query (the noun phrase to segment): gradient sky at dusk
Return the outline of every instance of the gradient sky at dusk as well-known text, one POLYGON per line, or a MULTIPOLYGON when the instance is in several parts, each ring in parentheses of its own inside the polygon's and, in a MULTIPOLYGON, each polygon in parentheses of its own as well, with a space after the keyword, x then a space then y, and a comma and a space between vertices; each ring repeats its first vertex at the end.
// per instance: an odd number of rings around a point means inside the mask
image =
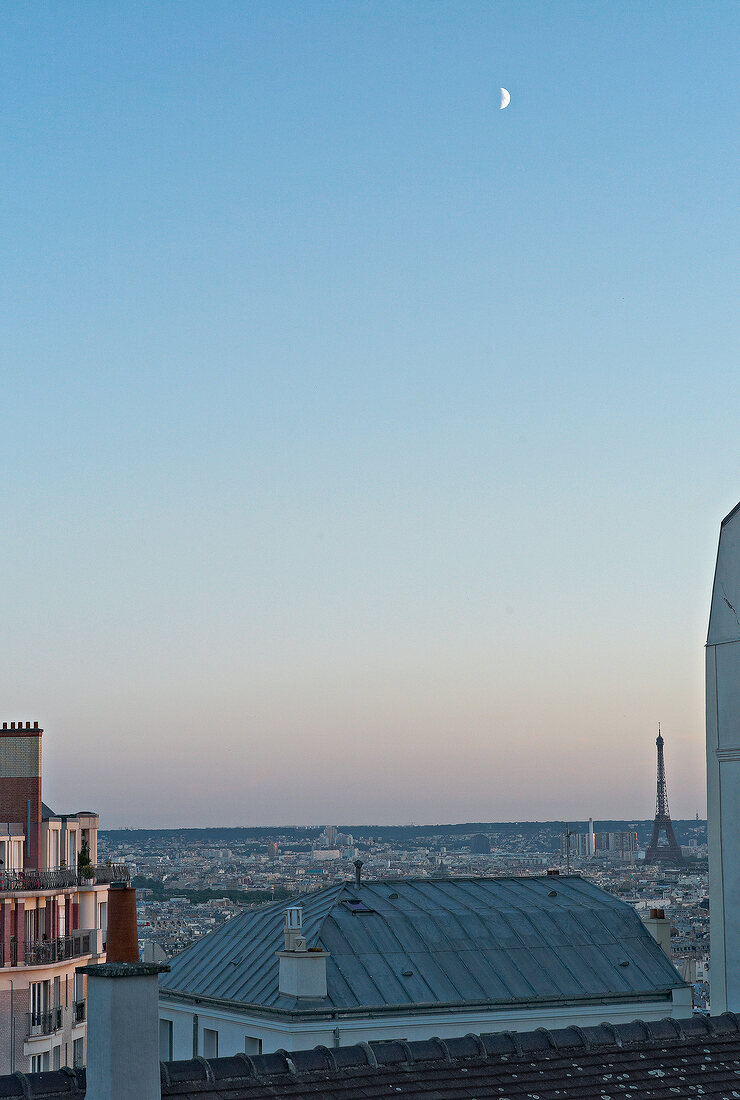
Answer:
POLYGON ((45 728, 45 798, 58 810, 97 807, 106 826, 650 817, 654 811, 654 738, 662 721, 673 816, 704 814, 703 649, 719 520, 740 498, 740 80, 740 6, 723 3, 292 2, 5 3, 0 8, 0 171, 2 474, 0 691, 3 720, 38 719, 45 728), (499 85, 511 91, 511 107, 499 112, 499 85))

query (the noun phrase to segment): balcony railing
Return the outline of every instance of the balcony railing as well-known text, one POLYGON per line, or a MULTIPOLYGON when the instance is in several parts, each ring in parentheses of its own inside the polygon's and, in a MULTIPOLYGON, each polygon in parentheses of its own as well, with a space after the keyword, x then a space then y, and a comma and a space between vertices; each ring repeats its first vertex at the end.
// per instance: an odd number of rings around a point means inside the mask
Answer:
POLYGON ((24 962, 25 966, 46 965, 90 954, 92 937, 90 931, 79 931, 67 936, 51 940, 45 940, 25 944, 24 953, 24 962))
POLYGON ((0 892, 29 892, 70 888, 91 883, 95 885, 105 885, 115 881, 128 881, 130 876, 129 868, 123 864, 91 865, 82 875, 70 869, 48 870, 37 871, 31 870, 0 872, 0 892))
POLYGON ((31 1012, 27 1013, 27 1038, 31 1038, 49 1035, 63 1027, 63 1011, 61 1006, 45 1012, 31 1012))
POLYGON ((82 881, 88 881, 92 880, 96 885, 104 885, 119 881, 129 881, 130 875, 129 869, 125 864, 119 863, 117 864, 90 865, 88 869, 77 876, 78 883, 82 881))
POLYGON ((84 1001, 75 1001, 73 1006, 74 1020, 76 1024, 84 1022, 86 1018, 86 1002, 84 1001))

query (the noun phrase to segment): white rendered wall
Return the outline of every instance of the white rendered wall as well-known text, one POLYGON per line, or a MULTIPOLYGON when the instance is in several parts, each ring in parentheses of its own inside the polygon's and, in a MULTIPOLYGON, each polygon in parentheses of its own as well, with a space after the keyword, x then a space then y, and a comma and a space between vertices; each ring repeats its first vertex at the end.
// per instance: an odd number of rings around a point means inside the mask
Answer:
POLYGON ((740 1011, 740 511, 736 509, 722 522, 712 598, 706 657, 706 735, 709 863, 710 867, 711 988, 711 1012, 740 1011))
MULTIPOLYGON (((497 1011, 445 1012, 421 1015, 393 1016, 328 1021, 280 1022, 199 1004, 197 1008, 199 1041, 198 1054, 203 1054, 203 1028, 215 1030, 219 1033, 219 1056, 253 1052, 252 1046, 245 1050, 245 1038, 261 1040, 263 1054, 283 1048, 289 1050, 310 1049, 320 1044, 330 1047, 384 1039, 424 1040, 435 1036, 445 1039, 466 1034, 505 1031, 530 1031, 541 1027, 555 1029, 574 1025, 583 1027, 604 1022, 618 1023, 636 1020, 653 1021, 671 1018, 689 1018, 692 1014, 691 991, 688 987, 674 990, 673 1001, 634 1002, 617 1005, 588 1005, 543 1009, 523 1008, 497 1011)), ((167 997, 160 1002, 160 1018, 173 1022, 173 1060, 193 1058, 193 1004, 178 1004, 167 997)))
MULTIPOLYGON (((160 1100, 161 1092, 160 1086, 157 1013, 158 985, 156 971, 152 974, 121 977, 105 977, 106 972, 115 967, 102 965, 95 976, 88 971, 87 1100, 160 1100)), ((134 963, 130 970, 137 969, 134 963)))

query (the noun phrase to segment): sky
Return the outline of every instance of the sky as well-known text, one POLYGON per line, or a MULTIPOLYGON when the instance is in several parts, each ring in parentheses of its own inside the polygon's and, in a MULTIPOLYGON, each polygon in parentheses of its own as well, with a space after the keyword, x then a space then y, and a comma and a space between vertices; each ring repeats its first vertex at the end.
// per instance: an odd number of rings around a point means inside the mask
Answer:
POLYGON ((58 811, 97 807, 104 827, 652 817, 655 801, 655 735, 662 722, 672 815, 705 814, 703 656, 719 522, 740 498, 740 310, 739 5, 708 2, 324 2, 4 2, 0 8, 0 559, 1 573, 0 694, 4 720, 38 720, 44 728, 44 798, 58 811), (510 90, 511 106, 499 111, 500 86, 510 90))

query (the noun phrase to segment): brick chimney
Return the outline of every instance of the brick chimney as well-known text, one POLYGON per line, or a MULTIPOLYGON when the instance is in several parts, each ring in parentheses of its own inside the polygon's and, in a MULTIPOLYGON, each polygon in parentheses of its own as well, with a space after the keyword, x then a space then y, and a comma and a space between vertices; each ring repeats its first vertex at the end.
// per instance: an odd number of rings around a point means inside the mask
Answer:
POLYGON ((41 849, 41 740, 43 731, 37 722, 3 722, 0 736, 0 821, 21 823, 25 840, 23 857, 25 868, 38 869, 41 849))
POLYGON ((78 969, 88 978, 88 1024, 86 1086, 86 1100, 161 1100, 158 1040, 158 973, 169 971, 169 966, 140 963, 138 959, 138 939, 136 923, 136 891, 126 883, 112 883, 109 891, 108 914, 107 962, 99 965, 92 964, 78 969))

